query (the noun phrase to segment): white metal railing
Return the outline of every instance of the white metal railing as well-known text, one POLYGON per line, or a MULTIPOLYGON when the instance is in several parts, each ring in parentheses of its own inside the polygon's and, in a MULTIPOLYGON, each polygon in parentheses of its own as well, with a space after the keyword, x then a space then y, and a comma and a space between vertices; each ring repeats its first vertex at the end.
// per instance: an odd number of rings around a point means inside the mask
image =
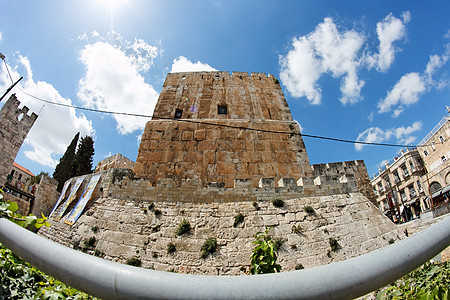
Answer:
POLYGON ((448 116, 446 116, 441 119, 441 120, 424 138, 419 142, 417 146, 421 146, 425 144, 431 137, 433 135, 445 124, 450 117, 448 116))
POLYGON ((38 268, 71 286, 103 299, 349 299, 359 297, 388 284, 413 270, 445 249, 450 243, 450 216, 427 229, 408 238, 378 250, 347 260, 304 270, 251 276, 215 276, 179 274, 138 268, 98 258, 66 247, 43 238, 5 219, 0 219, 0 242, 24 259, 38 268))

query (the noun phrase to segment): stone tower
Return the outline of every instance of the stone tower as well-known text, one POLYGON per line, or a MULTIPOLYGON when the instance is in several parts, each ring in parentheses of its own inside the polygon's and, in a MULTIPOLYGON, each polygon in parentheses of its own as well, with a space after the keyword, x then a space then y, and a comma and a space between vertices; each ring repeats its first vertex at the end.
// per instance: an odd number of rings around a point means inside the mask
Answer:
POLYGON ((13 93, 3 106, 0 112, 0 186, 3 186, 6 182, 8 173, 23 142, 38 116, 34 113, 28 116, 29 108, 25 106, 19 109, 20 102, 13 93))
POLYGON ((276 180, 288 177, 297 179, 313 174, 298 125, 293 119, 277 79, 263 73, 252 73, 232 72, 190 72, 168 74, 154 112, 152 120, 147 123, 142 138, 134 171, 137 177, 146 178, 155 186, 160 178, 171 178, 179 185, 183 180, 198 179, 204 185, 213 182, 222 182, 227 187, 234 187, 234 179, 251 179, 256 188, 261 177, 272 177, 276 180), (255 130, 241 129, 250 128, 255 130))

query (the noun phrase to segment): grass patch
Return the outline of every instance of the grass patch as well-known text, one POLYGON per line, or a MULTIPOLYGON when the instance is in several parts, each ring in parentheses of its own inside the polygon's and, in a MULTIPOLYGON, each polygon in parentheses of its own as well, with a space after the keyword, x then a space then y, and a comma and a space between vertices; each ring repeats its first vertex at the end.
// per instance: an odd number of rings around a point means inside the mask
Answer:
POLYGON ((170 241, 167 245, 167 252, 168 254, 172 254, 172 253, 176 252, 176 248, 175 244, 174 244, 171 242, 170 241))
POLYGON ((136 257, 131 257, 126 260, 126 264, 129 265, 139 267, 141 267, 142 263, 140 259, 136 257))
POLYGON ((304 211, 309 214, 314 214, 315 212, 314 208, 311 206, 304 206, 304 211))

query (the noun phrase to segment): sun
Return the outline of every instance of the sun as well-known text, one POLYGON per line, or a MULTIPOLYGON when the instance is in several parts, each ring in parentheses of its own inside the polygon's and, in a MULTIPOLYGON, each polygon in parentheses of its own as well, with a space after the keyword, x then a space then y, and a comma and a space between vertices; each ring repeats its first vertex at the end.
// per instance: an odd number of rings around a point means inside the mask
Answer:
POLYGON ((109 10, 113 11, 115 7, 116 7, 123 2, 125 1, 123 0, 96 0, 101 3, 100 4, 104 6, 109 10))

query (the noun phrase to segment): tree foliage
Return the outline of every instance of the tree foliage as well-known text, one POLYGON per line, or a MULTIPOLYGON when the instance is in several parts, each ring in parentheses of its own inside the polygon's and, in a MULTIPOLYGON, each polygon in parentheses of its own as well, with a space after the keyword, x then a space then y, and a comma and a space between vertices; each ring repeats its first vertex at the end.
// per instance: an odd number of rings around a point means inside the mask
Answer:
POLYGON ((73 174, 76 151, 76 145, 77 145, 80 133, 78 132, 74 137, 61 158, 59 162, 56 166, 52 177, 58 181, 58 185, 57 189, 60 193, 63 186, 66 181, 71 178, 73 174))
POLYGON ((46 172, 41 171, 39 174, 31 178, 31 180, 30 184, 39 184, 41 180, 42 176, 46 175, 46 176, 50 175, 46 172))
POLYGON ((250 271, 253 275, 257 274, 270 273, 281 272, 281 266, 276 263, 277 259, 277 251, 275 247, 275 243, 269 234, 270 227, 266 228, 265 232, 258 232, 255 236, 255 240, 251 243, 256 245, 252 252, 251 259, 251 267, 250 271))
POLYGON ((64 184, 70 178, 87 174, 92 173, 94 151, 94 142, 91 136, 82 137, 79 144, 78 143, 80 133, 77 133, 64 153, 55 169, 52 177, 58 181, 57 189, 60 193, 64 184))
POLYGON ((87 174, 92 173, 93 161, 93 157, 95 152, 94 147, 94 142, 91 136, 86 136, 81 138, 75 157, 74 173, 72 177, 83 175, 87 174))

